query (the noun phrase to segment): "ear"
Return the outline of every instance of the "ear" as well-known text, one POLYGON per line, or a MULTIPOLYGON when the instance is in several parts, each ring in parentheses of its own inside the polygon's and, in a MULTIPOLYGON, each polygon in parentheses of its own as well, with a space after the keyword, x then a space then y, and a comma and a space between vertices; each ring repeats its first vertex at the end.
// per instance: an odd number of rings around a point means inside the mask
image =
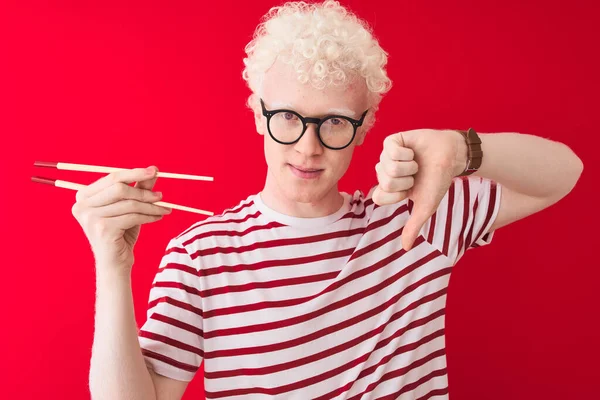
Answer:
POLYGON ((256 104, 253 108, 254 119, 256 127, 257 133, 264 136, 267 133, 266 120, 262 114, 262 110, 259 104, 257 108, 256 104))
POLYGON ((365 120, 362 126, 358 128, 356 135, 355 145, 358 146, 362 145, 365 139, 367 134, 370 130, 374 124, 375 120, 374 113, 373 115, 370 111, 367 115, 365 120))
POLYGON ((362 145, 365 139, 368 129, 367 127, 361 126, 357 131, 356 135, 355 146, 359 146, 362 145))

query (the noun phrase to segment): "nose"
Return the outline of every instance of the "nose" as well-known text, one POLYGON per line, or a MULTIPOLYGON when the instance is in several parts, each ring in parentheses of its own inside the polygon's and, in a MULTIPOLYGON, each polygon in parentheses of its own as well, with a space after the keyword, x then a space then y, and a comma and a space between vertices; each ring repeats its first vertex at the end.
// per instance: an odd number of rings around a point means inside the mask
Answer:
POLYGON ((306 156, 310 156, 319 155, 323 153, 323 147, 318 137, 317 130, 317 125, 313 123, 309 123, 305 132, 298 142, 296 142, 294 147, 296 151, 306 156))

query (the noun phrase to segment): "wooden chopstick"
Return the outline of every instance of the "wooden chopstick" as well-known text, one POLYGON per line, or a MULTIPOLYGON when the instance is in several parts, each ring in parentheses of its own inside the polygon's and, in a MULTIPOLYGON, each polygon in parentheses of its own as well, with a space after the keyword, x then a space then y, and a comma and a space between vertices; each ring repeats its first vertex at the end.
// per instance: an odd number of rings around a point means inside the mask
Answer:
MULTIPOLYGON (((52 185, 58 187, 74 190, 80 190, 86 187, 86 185, 60 180, 41 177, 37 176, 34 176, 30 178, 34 182, 52 185)), ((156 205, 189 212, 211 216, 215 214, 212 212, 203 210, 189 207, 166 202, 158 201, 158 202, 151 203, 156 205)))
MULTIPOLYGON (((87 172, 109 173, 124 170, 127 168, 121 168, 91 165, 67 163, 57 162, 35 161, 34 166, 54 168, 63 170, 67 170, 87 172)), ((183 174, 163 172, 158 171, 157 177, 192 180, 207 181, 213 181, 214 177, 193 175, 187 174, 183 174)))

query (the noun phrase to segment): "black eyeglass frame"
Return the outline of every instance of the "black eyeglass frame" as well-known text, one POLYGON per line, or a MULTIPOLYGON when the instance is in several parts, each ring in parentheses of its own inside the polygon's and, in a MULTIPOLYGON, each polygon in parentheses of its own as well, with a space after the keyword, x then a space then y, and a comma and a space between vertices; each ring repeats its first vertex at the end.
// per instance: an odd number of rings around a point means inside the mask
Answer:
POLYGON ((317 135, 320 142, 326 148, 333 150, 341 150, 349 146, 354 140, 358 128, 363 124, 365 116, 369 110, 364 111, 364 112, 359 120, 353 119, 349 117, 341 115, 328 115, 324 118, 304 117, 295 111, 286 109, 267 110, 265 106, 264 102, 261 98, 260 100, 263 116, 267 117, 267 129, 272 139, 278 143, 285 145, 290 145, 298 142, 302 137, 308 128, 307 124, 312 123, 317 124, 317 135), (272 116, 281 112, 287 112, 295 115, 303 122, 303 129, 298 138, 290 142, 284 142, 277 139, 272 133, 270 127, 270 121, 272 116), (351 123, 354 129, 351 140, 345 145, 341 147, 332 147, 324 143, 320 134, 320 126, 326 121, 333 118, 343 119, 351 123))

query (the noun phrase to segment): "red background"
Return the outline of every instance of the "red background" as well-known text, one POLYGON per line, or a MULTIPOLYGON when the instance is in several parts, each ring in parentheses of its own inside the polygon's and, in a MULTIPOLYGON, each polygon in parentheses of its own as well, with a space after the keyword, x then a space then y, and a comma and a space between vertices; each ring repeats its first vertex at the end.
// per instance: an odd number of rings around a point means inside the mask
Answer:
MULTIPOLYGON (((126 167, 157 165, 162 171, 214 175, 215 183, 158 180, 167 201, 220 212, 261 189, 266 171, 260 136, 255 133, 252 116, 244 104, 248 91, 241 77, 243 50, 260 18, 275 2, 262 0, 247 2, 57 2, 3 2, 0 11, 0 146, 2 263, 0 284, 1 324, 0 398, 11 399, 88 399, 87 380, 92 339, 95 285, 91 250, 81 229, 70 212, 75 192, 29 182, 30 175, 41 175, 88 184, 101 176, 94 174, 32 168, 34 159, 126 167)), ((390 53, 389 72, 395 86, 382 103, 377 122, 340 185, 341 190, 368 189, 375 181, 375 167, 385 135, 414 128, 474 128, 481 132, 511 131, 534 134, 569 144, 584 161, 586 168, 578 185, 568 197, 549 209, 497 232, 493 245, 469 252, 452 274, 447 310, 449 381, 452 399, 568 399, 597 397, 600 353, 597 240, 598 213, 595 209, 598 177, 597 156, 599 117, 598 2, 590 1, 360 1, 343 2, 373 25, 383 47, 390 53)), ((196 215, 177 211, 159 223, 144 227, 137 248, 133 280, 138 324, 145 320, 147 295, 156 269, 168 240, 193 223, 196 215)), ((188 389, 185 399, 203 399, 201 372, 188 389)))

